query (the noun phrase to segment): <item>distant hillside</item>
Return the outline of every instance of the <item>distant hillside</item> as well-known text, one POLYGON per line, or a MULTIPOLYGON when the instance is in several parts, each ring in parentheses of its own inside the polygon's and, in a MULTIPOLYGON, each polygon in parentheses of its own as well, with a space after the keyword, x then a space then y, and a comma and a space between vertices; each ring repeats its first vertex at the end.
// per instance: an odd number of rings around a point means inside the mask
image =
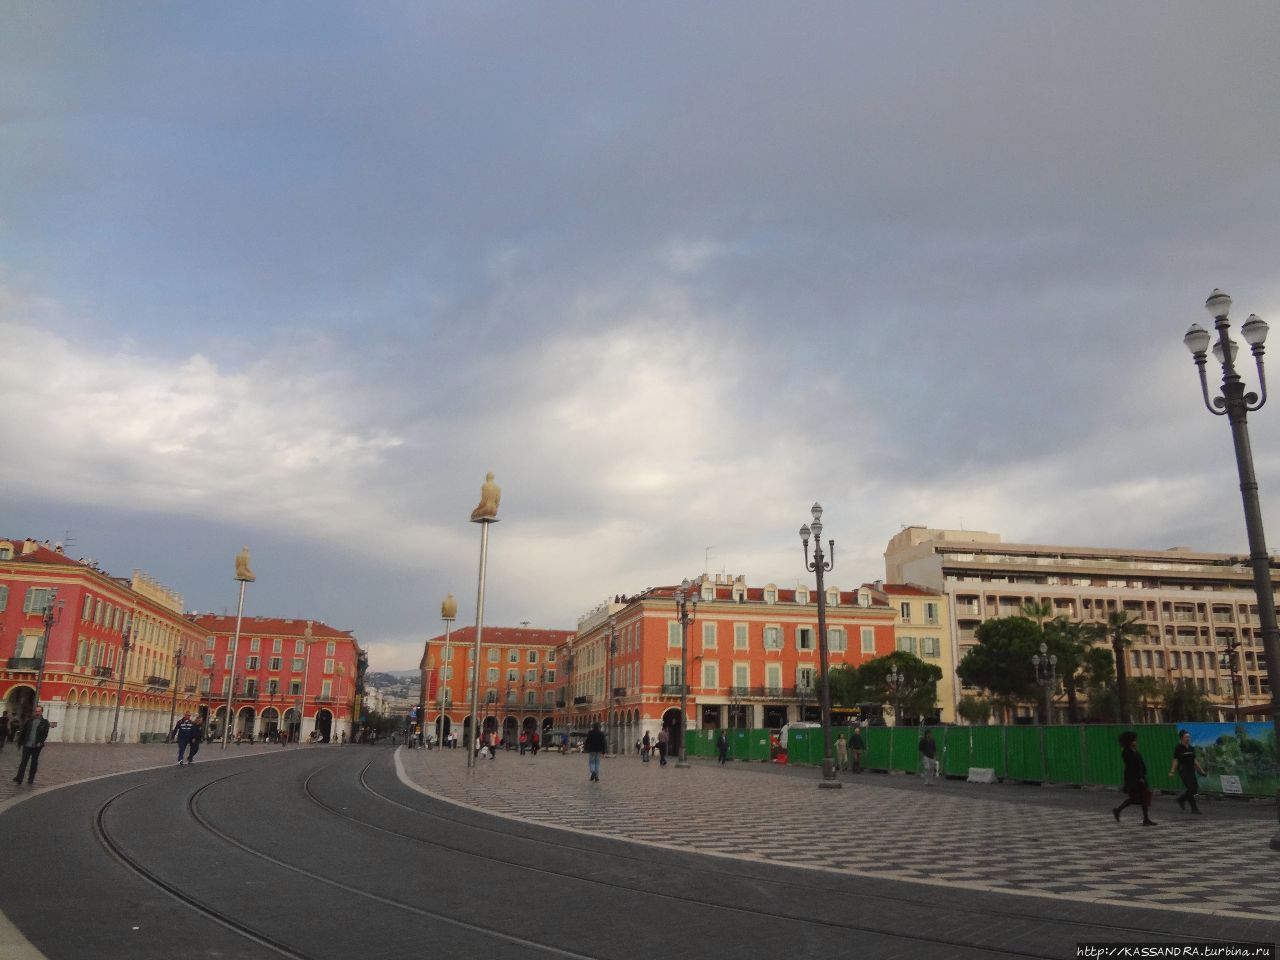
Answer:
POLYGON ((383 689, 401 687, 410 683, 419 683, 421 674, 417 671, 400 671, 398 672, 371 672, 366 674, 365 681, 367 685, 377 689, 383 689))

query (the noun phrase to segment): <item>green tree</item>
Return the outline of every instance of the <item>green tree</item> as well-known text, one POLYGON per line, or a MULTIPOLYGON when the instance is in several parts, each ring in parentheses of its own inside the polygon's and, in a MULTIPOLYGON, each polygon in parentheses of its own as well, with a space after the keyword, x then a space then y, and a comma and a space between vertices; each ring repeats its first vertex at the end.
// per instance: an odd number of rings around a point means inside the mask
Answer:
POLYGON ((1090 655, 1092 639, 1086 624, 1060 616, 1051 621, 1043 627, 1045 642, 1051 654, 1057 656, 1056 671, 1067 697, 1068 722, 1074 724, 1079 722, 1079 692, 1086 684, 1090 669, 1090 655))
POLYGON ((828 680, 832 705, 852 707, 869 699, 866 690, 866 684, 858 667, 846 663, 828 670, 828 680))
POLYGON ((1130 702, 1128 688, 1125 650, 1132 642, 1134 638, 1147 635, 1147 628, 1140 625, 1139 617, 1131 617, 1122 611, 1110 611, 1105 622, 1092 625, 1093 632, 1098 639, 1107 641, 1111 646, 1115 664, 1117 695, 1121 723, 1130 723, 1130 702))
POLYGON ((1148 718, 1148 710, 1153 709, 1155 704, 1163 702, 1166 698, 1168 685, 1157 678, 1153 677, 1139 676, 1130 680, 1128 684, 1128 692, 1137 708, 1138 723, 1153 722, 1158 722, 1158 718, 1148 718))
POLYGON ((1183 678, 1168 686, 1165 692, 1164 707, 1170 722, 1201 722, 1210 720, 1212 715, 1212 707, 1203 693, 1193 681, 1183 678))
POLYGON ((1033 621, 1043 629, 1046 621, 1052 617, 1053 609, 1051 601, 1045 599, 1040 601, 1030 600, 1024 601, 1021 605, 1021 615, 1033 621))
POLYGON ((957 714, 968 723, 972 725, 984 725, 989 722, 992 712, 992 706, 990 700, 967 695, 961 698, 957 706, 957 714))
POLYGON ((912 654, 901 651, 895 652, 866 662, 857 668, 866 692, 872 697, 886 703, 896 702, 903 714, 923 715, 931 711, 936 703, 936 686, 943 676, 940 667, 929 664, 912 654), (895 666, 905 679, 894 694, 886 678, 895 666))
POLYGON ((987 690, 995 701, 1036 703, 1039 693, 1031 658, 1039 652, 1039 644, 1044 641, 1044 632, 1030 619, 1020 616, 987 620, 974 631, 978 643, 968 651, 957 666, 956 673, 964 683, 987 690))

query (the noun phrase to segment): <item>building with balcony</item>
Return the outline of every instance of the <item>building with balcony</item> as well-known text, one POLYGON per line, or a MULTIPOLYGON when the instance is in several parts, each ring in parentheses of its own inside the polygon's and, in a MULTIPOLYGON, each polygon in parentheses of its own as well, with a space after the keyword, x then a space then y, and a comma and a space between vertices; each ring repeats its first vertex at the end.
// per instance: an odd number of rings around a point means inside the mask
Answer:
POLYGON ((237 617, 207 614, 193 617, 201 636, 200 649, 199 710, 211 735, 223 733, 230 697, 231 738, 272 739, 285 732, 292 741, 315 738, 324 742, 354 738, 359 723, 366 655, 351 632, 331 627, 320 621, 291 618, 243 617, 234 662, 232 649, 237 617))
MULTIPOLYGON (((675 744, 684 729, 780 727, 787 722, 820 718, 816 595, 808 587, 749 586, 743 577, 702 575, 693 584, 699 600, 686 642, 687 680, 681 666, 681 631, 672 586, 649 588, 633 596, 618 596, 582 616, 572 638, 558 651, 563 675, 554 722, 556 729, 584 733, 597 720, 608 733, 612 750, 629 753, 646 731, 654 738, 665 727, 675 744), (680 717, 680 695, 687 682, 688 717, 680 717)), ((895 650, 895 612, 883 593, 869 586, 849 591, 828 585, 826 595, 829 665, 858 664, 895 650)), ((853 712, 834 709, 835 722, 849 719, 853 712)))
MULTIPOLYGON (((1271 701, 1251 569, 1243 557, 1178 548, 1158 550, 1003 543, 998 533, 936 529, 912 525, 891 538, 885 550, 886 578, 892 582, 917 584, 944 593, 949 604, 953 665, 976 643, 975 630, 984 620, 1020 614, 1024 603, 1049 603, 1051 617, 1063 616, 1074 621, 1104 622, 1110 612, 1123 612, 1145 626, 1148 636, 1137 638, 1127 652, 1129 676, 1192 681, 1216 706, 1220 719, 1230 718, 1237 694, 1242 709, 1271 701), (1232 650, 1236 654, 1238 686, 1233 690, 1231 668, 1223 662, 1232 650)), ((979 692, 955 683, 953 697, 979 692)))
POLYGON ((170 728, 171 716, 196 709, 201 632, 183 613, 183 597, 136 569, 129 578, 113 577, 93 561, 70 558, 59 544, 18 539, 0 541, 0 708, 19 721, 30 715, 37 693, 51 727, 51 742, 106 742, 114 730, 119 741, 136 742, 144 735, 164 735, 170 728))
POLYGON ((480 652, 479 711, 472 709, 471 694, 475 665, 475 628, 465 627, 450 632, 447 656, 444 634, 425 642, 423 657, 420 662, 423 715, 428 719, 426 728, 440 738, 455 732, 463 744, 470 743, 473 714, 481 717, 481 732, 496 732, 509 743, 516 743, 520 734, 538 732, 544 742, 551 733, 559 680, 557 672, 557 650, 573 638, 573 631, 512 627, 484 627, 480 652))

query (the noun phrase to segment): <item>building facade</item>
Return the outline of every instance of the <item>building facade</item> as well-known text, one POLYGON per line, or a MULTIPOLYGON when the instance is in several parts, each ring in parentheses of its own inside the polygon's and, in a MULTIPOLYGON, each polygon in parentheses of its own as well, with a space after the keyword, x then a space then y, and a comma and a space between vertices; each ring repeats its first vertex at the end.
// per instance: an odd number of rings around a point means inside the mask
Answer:
POLYGON ((202 633, 183 613, 183 597, 137 570, 128 579, 112 577, 93 562, 68 558, 60 545, 19 539, 0 541, 0 707, 16 722, 29 716, 38 698, 51 725, 50 741, 77 742, 138 741, 144 735, 164 735, 171 729, 172 717, 196 708, 202 633))
MULTIPOLYGON (((1213 702, 1223 720, 1233 713, 1237 697, 1242 709, 1271 701, 1255 591, 1247 558, 1184 549, 1146 550, 1003 543, 998 533, 936 529, 912 525, 891 538, 885 551, 886 579, 920 585, 942 592, 948 600, 953 661, 956 665, 976 642, 975 630, 984 620, 1021 614, 1024 603, 1049 603, 1051 617, 1064 616, 1073 621, 1103 622, 1111 612, 1124 612, 1146 628, 1147 636, 1136 638, 1127 653, 1129 676, 1190 681, 1213 702), (1236 664, 1234 688, 1231 661, 1236 664)), ((956 683, 952 696, 980 693, 956 683)))
POLYGON ((894 612, 895 646, 897 650, 915 655, 927 663, 939 667, 943 674, 936 687, 936 701, 939 722, 955 723, 956 681, 948 598, 944 593, 911 584, 886 583, 878 581, 870 587, 894 612))
POLYGON ((475 665, 475 628, 466 627, 450 632, 447 644, 445 634, 426 641, 420 663, 422 716, 426 717, 426 729, 440 739, 454 733, 462 744, 470 744, 473 715, 479 715, 481 732, 494 732, 510 744, 515 744, 521 734, 537 732, 544 741, 551 734, 557 684, 557 651, 573 637, 572 631, 506 627, 484 627, 480 651, 479 711, 472 710, 471 694, 475 665))
POLYGON ((200 710, 210 736, 222 736, 230 700, 231 738, 272 739, 287 733, 291 741, 316 739, 325 742, 351 740, 357 732, 367 657, 351 632, 333 628, 320 621, 263 617, 242 618, 238 647, 232 656, 237 617, 206 614, 193 617, 200 634, 200 710))
MULTIPOLYGON (((646 731, 654 738, 665 727, 674 745, 684 729, 780 727, 790 721, 820 719, 820 660, 817 639, 817 597, 807 587, 748 586, 744 577, 702 575, 692 584, 698 599, 684 644, 687 680, 682 665, 682 631, 674 598, 676 587, 653 587, 634 596, 613 598, 582 617, 573 636, 559 651, 564 675, 556 701, 555 728, 582 734, 598 721, 607 732, 614 752, 630 752, 646 731), (687 682, 688 716, 680 716, 681 688, 687 682)), ((825 594, 830 667, 864 662, 895 650, 895 612, 885 597, 870 586, 847 592, 829 585, 825 594)), ((852 711, 832 710, 836 722, 853 717, 852 711)))

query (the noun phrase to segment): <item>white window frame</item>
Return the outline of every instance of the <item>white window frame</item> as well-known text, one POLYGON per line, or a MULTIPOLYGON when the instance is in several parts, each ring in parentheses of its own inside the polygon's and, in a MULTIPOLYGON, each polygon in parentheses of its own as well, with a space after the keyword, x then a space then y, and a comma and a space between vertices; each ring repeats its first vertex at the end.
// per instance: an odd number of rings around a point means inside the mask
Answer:
POLYGON ((838 651, 845 652, 848 648, 848 644, 847 633, 844 627, 828 627, 828 650, 833 652, 838 651))
POLYGON ((797 625, 795 629, 795 647, 798 652, 813 652, 816 648, 816 631, 811 625, 797 625), (807 646, 802 644, 802 637, 807 637, 809 642, 807 646))
POLYGON ((863 654, 875 654, 875 632, 873 627, 860 627, 860 649, 863 654))
POLYGON ((764 650, 782 650, 784 642, 782 627, 776 624, 769 624, 764 626, 762 642, 764 650), (771 637, 776 638, 776 642, 770 643, 771 637))
POLYGON ((705 649, 713 649, 717 648, 717 623, 713 621, 704 621, 702 624, 702 644, 705 649))
POLYGON ((734 623, 734 650, 745 650, 749 649, 749 625, 744 623, 734 623))

